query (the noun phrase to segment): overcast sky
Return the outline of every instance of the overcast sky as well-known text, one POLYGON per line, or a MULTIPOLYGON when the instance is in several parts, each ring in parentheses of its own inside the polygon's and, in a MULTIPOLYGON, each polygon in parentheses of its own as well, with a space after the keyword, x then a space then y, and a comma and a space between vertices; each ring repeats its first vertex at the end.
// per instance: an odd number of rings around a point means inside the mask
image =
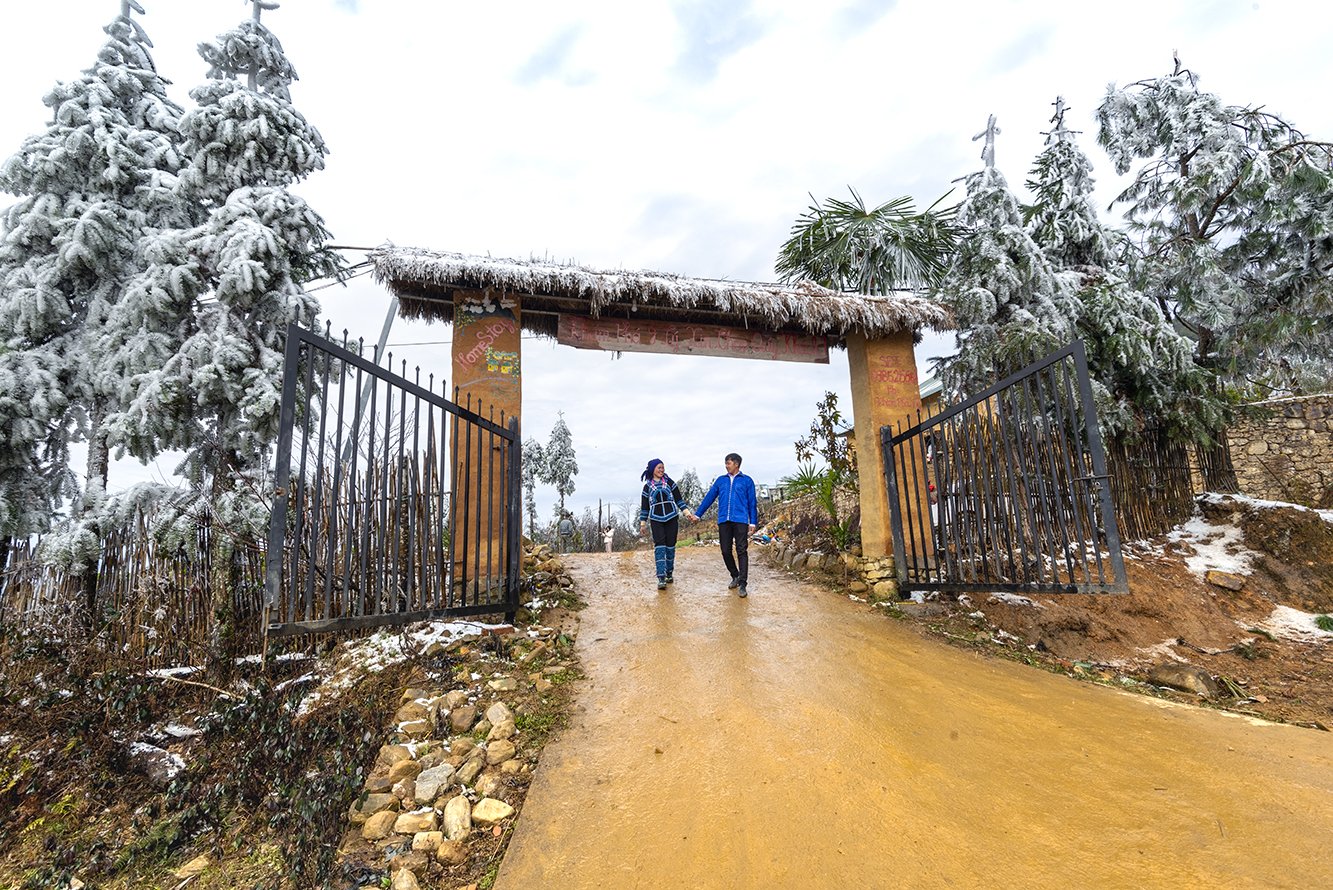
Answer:
MULTIPOLYGON (((265 17, 300 74, 292 100, 331 146, 327 168, 300 187, 342 246, 393 244, 520 258, 541 257, 591 266, 756 281, 774 280, 773 260, 793 221, 815 197, 844 196, 850 184, 874 205, 903 194, 929 205, 980 166, 978 134, 992 113, 998 117, 997 164, 1019 195, 1059 93, 1094 165, 1102 207, 1116 194, 1117 179, 1095 143, 1094 111, 1108 86, 1169 73, 1173 50, 1228 104, 1266 104, 1317 138, 1333 138, 1333 4, 1324 0, 1102 2, 898 0, 679 0, 675 2, 450 2, 446 0, 285 0, 265 17)), ((806 431, 823 392, 834 390, 850 415, 846 356, 836 351, 829 365, 588 352, 528 339, 523 350, 524 435, 545 441, 560 410, 571 430, 579 461, 575 507, 634 499, 645 461, 660 456, 675 476, 693 466, 706 481, 722 470, 722 455, 735 450, 758 482, 773 481, 797 468, 792 442, 806 431)), ((73 79, 91 63, 120 0, 45 0, 6 7, 6 51, 0 55, 0 156, 49 122, 41 98, 57 81, 73 79)), ((207 72, 193 47, 250 14, 243 0, 141 0, 158 67, 181 105, 207 72)), ((379 335, 388 292, 365 278, 319 292, 327 320, 369 340, 379 335)), ((398 322, 390 335, 396 354, 437 373, 448 373, 448 325, 398 322)), ((952 338, 929 337, 918 358, 941 354, 952 338)), ((121 468, 121 482, 143 475, 121 468)))

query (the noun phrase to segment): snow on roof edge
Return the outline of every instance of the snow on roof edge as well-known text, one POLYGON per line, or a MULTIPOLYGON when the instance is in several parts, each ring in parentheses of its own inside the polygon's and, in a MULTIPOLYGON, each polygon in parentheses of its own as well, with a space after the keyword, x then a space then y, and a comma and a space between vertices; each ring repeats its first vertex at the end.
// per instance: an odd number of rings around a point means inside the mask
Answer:
POLYGON ((717 310, 760 318, 774 325, 793 323, 815 334, 843 334, 854 331, 874 336, 927 327, 941 332, 955 327, 951 313, 939 303, 913 293, 872 296, 836 292, 807 281, 789 285, 694 278, 650 271, 608 271, 542 260, 520 260, 390 246, 369 253, 376 280, 407 301, 418 297, 410 289, 411 283, 478 289, 495 288, 510 292, 556 296, 587 300, 591 316, 615 302, 717 310))

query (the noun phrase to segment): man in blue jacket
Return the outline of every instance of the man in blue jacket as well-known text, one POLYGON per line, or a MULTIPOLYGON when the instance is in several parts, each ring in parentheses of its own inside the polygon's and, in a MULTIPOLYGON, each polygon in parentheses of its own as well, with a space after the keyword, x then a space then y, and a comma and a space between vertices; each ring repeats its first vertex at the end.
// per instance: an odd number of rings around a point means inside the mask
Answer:
POLYGON ((752 479, 739 471, 743 459, 739 454, 730 453, 725 458, 726 473, 715 480, 691 518, 695 522, 717 499, 718 511, 719 539, 724 563, 731 576, 730 589, 738 589, 739 597, 747 597, 748 568, 748 543, 750 535, 756 531, 757 515, 756 489, 752 479))

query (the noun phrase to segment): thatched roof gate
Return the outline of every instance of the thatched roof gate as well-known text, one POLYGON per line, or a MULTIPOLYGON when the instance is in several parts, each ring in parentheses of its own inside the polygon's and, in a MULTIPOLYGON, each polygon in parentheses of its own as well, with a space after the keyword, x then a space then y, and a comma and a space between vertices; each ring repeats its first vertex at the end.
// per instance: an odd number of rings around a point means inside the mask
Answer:
POLYGON ((847 333, 857 332, 872 338, 927 327, 938 330, 950 329, 953 321, 945 307, 908 291, 887 296, 869 296, 836 292, 810 282, 788 285, 693 278, 652 271, 600 270, 542 260, 516 260, 410 248, 386 247, 370 253, 376 279, 398 296, 404 317, 452 321, 455 291, 492 291, 518 295, 522 302, 522 326, 525 331, 554 337, 559 314, 729 326, 774 332, 826 335, 834 346, 844 346, 847 333))
POLYGON ((751 332, 746 336, 783 335, 789 344, 799 337, 816 343, 763 357, 807 356, 804 360, 827 360, 827 346, 848 348, 860 473, 863 552, 869 557, 892 552, 887 495, 880 467, 880 428, 908 418, 920 408, 913 340, 920 329, 948 330, 954 325, 947 309, 911 291, 874 296, 836 292, 806 281, 793 286, 686 277, 651 271, 603 270, 545 260, 519 260, 389 246, 371 252, 375 278, 397 295, 403 316, 455 323, 453 379, 460 391, 511 415, 521 415, 521 330, 555 338, 562 337, 561 319, 617 320, 614 327, 651 329, 704 328, 751 332))

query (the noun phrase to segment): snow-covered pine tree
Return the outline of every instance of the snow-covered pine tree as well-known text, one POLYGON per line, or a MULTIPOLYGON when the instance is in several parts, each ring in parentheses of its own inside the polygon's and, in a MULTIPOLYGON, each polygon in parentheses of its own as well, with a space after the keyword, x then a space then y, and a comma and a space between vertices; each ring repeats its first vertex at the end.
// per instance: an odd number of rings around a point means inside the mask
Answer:
POLYGON ((75 486, 68 464, 68 439, 66 427, 61 421, 68 404, 63 395, 58 364, 53 355, 39 350, 11 349, 0 342, 0 552, 0 568, 3 564, 9 540, 47 531, 61 497, 74 493, 75 486))
POLYGON ((544 458, 544 450, 537 440, 530 438, 523 442, 521 458, 521 482, 524 494, 524 504, 529 523, 529 537, 535 540, 536 532, 535 525, 537 514, 535 495, 536 484, 543 472, 544 458))
POLYGON ((134 285, 134 301, 111 327, 128 332, 141 317, 178 320, 172 336, 152 338, 123 337, 119 360, 126 375, 126 408, 108 422, 116 442, 146 461, 172 447, 187 452, 181 469, 208 506, 213 521, 210 586, 214 617, 213 668, 225 677, 232 664, 236 622, 232 594, 238 581, 235 549, 240 540, 260 538, 267 520, 260 478, 267 468, 278 429, 286 327, 292 322, 314 327, 319 303, 302 288, 307 281, 340 275, 343 264, 325 245, 329 236, 319 215, 288 188, 323 166, 325 145, 318 131, 292 106, 288 88, 297 76, 275 35, 259 21, 261 10, 277 8, 275 3, 253 0, 253 17, 198 48, 210 79, 190 92, 197 105, 180 119, 182 168, 179 178, 179 197, 202 212, 200 223, 161 233, 146 249, 155 262, 134 285))
MULTIPOLYGON (((692 505, 697 504, 703 497, 708 488, 703 484, 694 468, 689 468, 676 481, 682 496, 686 503, 692 505)), ((636 501, 636 510, 638 505, 636 501)))
POLYGON ((1066 281, 1057 275, 1040 248, 1024 228, 1021 208, 994 163, 995 118, 991 117, 986 131, 974 138, 985 138, 984 169, 966 177, 967 195, 958 208, 957 221, 962 233, 950 268, 935 295, 952 309, 958 324, 955 354, 936 361, 936 372, 946 387, 955 397, 990 386, 998 376, 1071 340, 1078 311, 1077 299, 1066 281))
POLYGON ((1259 107, 1224 105, 1216 95, 1199 90, 1197 77, 1177 61, 1172 74, 1111 88, 1098 110, 1099 140, 1122 175, 1143 160, 1128 188, 1117 199, 1137 234, 1142 262, 1136 263, 1136 282, 1193 341, 1196 360, 1228 376, 1234 384, 1263 393, 1326 385, 1333 377, 1333 292, 1328 279, 1333 267, 1333 144, 1310 139, 1286 120, 1259 107))
POLYGON ((1078 296, 1077 334, 1085 343, 1103 431, 1114 436, 1134 431, 1145 425, 1159 426, 1182 438, 1206 439, 1220 426, 1221 408, 1208 383, 1208 375, 1191 360, 1190 344, 1175 331, 1157 304, 1129 283, 1130 271, 1120 254, 1122 236, 1103 225, 1091 200, 1094 183, 1091 164, 1066 125, 1064 100, 1058 97, 1044 148, 1036 157, 1027 185, 1035 199, 1026 228, 1059 275, 1078 296))
POLYGON ((62 498, 75 492, 68 466, 70 438, 89 438, 87 511, 102 498, 109 457, 102 420, 116 407, 117 380, 107 373, 96 342, 131 278, 140 269, 139 240, 146 231, 180 223, 180 208, 172 190, 180 108, 169 100, 150 54, 151 42, 131 13, 144 13, 137 0, 122 0, 120 14, 104 29, 109 38, 81 79, 59 84, 43 99, 53 114, 47 131, 30 137, 0 168, 0 188, 21 198, 4 216, 4 235, 0 242, 0 521, 0 534, 25 534, 46 529, 62 498))
POLYGON ((1091 163, 1077 145, 1074 131, 1067 129, 1064 119, 1066 108, 1062 97, 1056 97, 1053 121, 1043 149, 1036 157, 1027 184, 1036 199, 1029 213, 1027 228, 1055 268, 1064 270, 1085 267, 1104 269, 1116 264, 1113 236, 1101 223, 1091 199, 1094 183, 1091 163))
POLYGON ((564 514, 566 497, 575 491, 574 478, 579 472, 571 433, 560 412, 544 451, 543 467, 539 477, 544 483, 555 485, 559 499, 556 509, 557 519, 564 514))
POLYGON ((322 167, 326 148, 321 136, 292 105, 288 88, 297 76, 275 35, 259 21, 259 11, 277 6, 256 1, 252 18, 198 48, 211 79, 190 92, 198 105, 181 119, 183 168, 180 174, 180 195, 206 212, 200 225, 161 234, 149 247, 155 265, 135 284, 136 303, 119 322, 131 328, 135 318, 155 314, 179 320, 175 338, 127 338, 120 356, 127 380, 128 408, 112 420, 117 442, 145 460, 173 447, 187 452, 183 470, 197 488, 221 494, 238 479, 265 469, 277 430, 286 324, 293 321, 312 328, 318 316, 318 301, 302 288, 307 281, 339 275, 342 261, 324 245, 328 237, 322 218, 288 187, 322 167))

